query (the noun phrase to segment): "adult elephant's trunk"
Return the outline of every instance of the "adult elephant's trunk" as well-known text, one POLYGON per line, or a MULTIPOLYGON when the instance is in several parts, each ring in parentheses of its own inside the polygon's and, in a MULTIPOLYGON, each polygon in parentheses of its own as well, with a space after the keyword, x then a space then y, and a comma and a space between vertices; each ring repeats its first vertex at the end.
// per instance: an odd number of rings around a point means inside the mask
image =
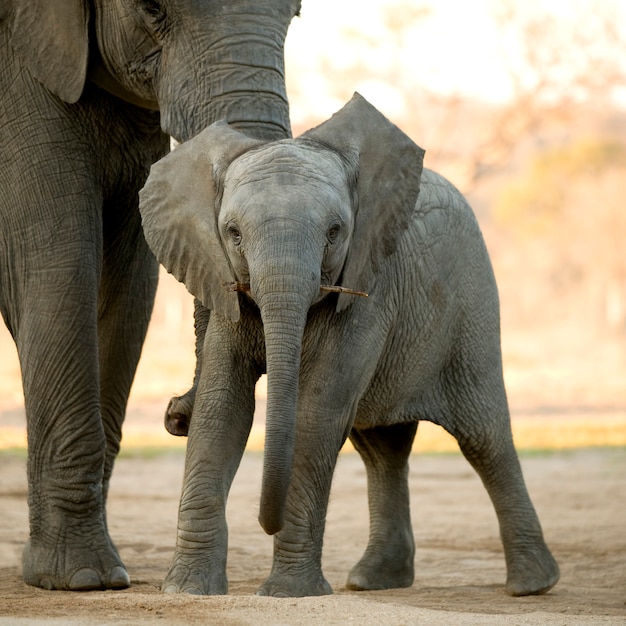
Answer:
POLYGON ((289 250, 283 249, 283 254, 259 267, 252 261, 250 267, 256 267, 258 271, 251 274, 251 293, 260 309, 265 335, 268 396, 267 400, 265 449, 259 522, 267 534, 274 534, 282 528, 284 520, 284 509, 291 477, 295 440, 298 385, 302 340, 309 307, 319 292, 319 272, 305 264, 306 252, 297 242, 296 237, 289 239, 289 250))
POLYGON ((223 14, 199 21, 188 37, 175 42, 162 61, 162 78, 157 81, 157 90, 161 113, 161 127, 178 140, 185 141, 219 119, 225 119, 234 127, 257 138, 276 139, 290 136, 289 110, 285 86, 283 49, 287 26, 270 13, 265 15, 259 6, 259 13, 247 15, 226 10, 223 14))
MULTIPOLYGON (((255 138, 270 140, 291 137, 288 102, 286 93, 283 48, 289 19, 279 19, 266 8, 268 2, 254 4, 256 13, 248 16, 229 10, 229 3, 224 3, 224 15, 198 17, 183 39, 173 41, 162 61, 162 71, 156 82, 162 129, 180 141, 186 141, 216 121, 224 118, 235 128, 255 138)), ((186 435, 199 379, 205 330, 211 313, 197 301, 194 311, 196 334, 196 369, 192 388, 181 397, 172 398, 166 413, 166 427, 173 434, 186 435)), ((280 11, 283 3, 276 3, 273 12, 280 11)))

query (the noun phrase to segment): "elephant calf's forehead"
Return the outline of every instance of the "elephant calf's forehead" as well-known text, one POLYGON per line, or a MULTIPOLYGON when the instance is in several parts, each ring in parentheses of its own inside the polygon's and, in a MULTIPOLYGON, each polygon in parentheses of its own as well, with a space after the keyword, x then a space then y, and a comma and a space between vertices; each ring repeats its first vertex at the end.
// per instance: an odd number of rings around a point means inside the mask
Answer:
POLYGON ((332 187, 343 195, 348 185, 346 172, 339 156, 331 151, 315 146, 299 143, 291 139, 265 145, 242 155, 231 164, 225 179, 225 188, 246 184, 257 184, 265 182, 272 185, 323 186, 332 187))

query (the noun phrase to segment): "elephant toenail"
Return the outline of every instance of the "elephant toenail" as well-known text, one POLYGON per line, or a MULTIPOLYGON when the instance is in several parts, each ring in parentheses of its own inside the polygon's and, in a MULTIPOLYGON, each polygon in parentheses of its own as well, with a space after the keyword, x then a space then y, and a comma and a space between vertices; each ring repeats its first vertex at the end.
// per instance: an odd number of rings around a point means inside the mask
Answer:
POLYGON ((76 571, 70 579, 69 588, 76 591, 97 589, 102 588, 102 581, 98 573, 94 570, 90 568, 83 568, 76 571))
POLYGON ((116 566, 111 569, 110 575, 110 584, 111 588, 116 589, 128 588, 131 583, 128 573, 124 567, 120 566, 116 566))
POLYGON ((44 589, 49 590, 53 590, 54 586, 51 579, 46 577, 47 578, 42 578, 39 583, 39 586, 44 589))

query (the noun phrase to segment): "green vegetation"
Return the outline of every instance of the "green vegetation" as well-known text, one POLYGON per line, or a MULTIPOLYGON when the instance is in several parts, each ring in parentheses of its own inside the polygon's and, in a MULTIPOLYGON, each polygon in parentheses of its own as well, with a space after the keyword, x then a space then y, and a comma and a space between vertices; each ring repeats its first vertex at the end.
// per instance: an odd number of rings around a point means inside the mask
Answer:
MULTIPOLYGON (((575 206, 577 193, 583 185, 594 185, 594 179, 611 169, 626 167, 626 144, 614 141, 596 138, 581 138, 569 144, 544 151, 531 160, 529 165, 522 175, 505 186, 495 200, 493 208, 494 217, 500 224, 510 228, 514 226, 518 233, 535 236, 543 234, 558 225, 558 221, 563 218, 568 206, 575 206)), ((598 202, 594 210, 608 209, 606 202, 598 202)))

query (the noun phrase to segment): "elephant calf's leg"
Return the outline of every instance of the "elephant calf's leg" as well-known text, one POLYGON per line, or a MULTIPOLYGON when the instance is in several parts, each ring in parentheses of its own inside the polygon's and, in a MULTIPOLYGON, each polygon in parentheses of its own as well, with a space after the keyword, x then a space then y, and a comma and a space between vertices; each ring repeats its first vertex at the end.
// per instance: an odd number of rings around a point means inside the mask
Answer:
POLYGON ((295 597, 329 595, 333 593, 332 588, 324 576, 321 565, 323 538, 332 478, 339 451, 343 443, 342 432, 336 428, 337 421, 332 417, 327 422, 319 415, 301 413, 298 433, 296 438, 295 459, 285 510, 285 522, 283 527, 274 537, 273 567, 270 575, 257 592, 258 595, 281 597, 295 597))
POLYGON ((166 410, 164 423, 167 431, 171 434, 177 436, 187 436, 193 410, 202 364, 202 352, 207 328, 210 317, 210 310, 204 307, 196 298, 194 304, 195 350, 196 362, 193 385, 185 394, 171 398, 166 410))
POLYGON ((228 493, 243 454, 252 423, 254 411, 254 386, 258 376, 253 367, 238 355, 225 348, 236 338, 236 331, 231 329, 224 320, 214 316, 212 333, 209 329, 207 357, 200 382, 200 388, 190 426, 186 457, 184 483, 179 508, 176 550, 162 587, 165 593, 188 593, 196 595, 217 595, 227 593, 228 585, 226 570, 228 531, 225 510, 228 493))
POLYGON ((507 577, 506 590, 509 595, 518 596, 542 594, 554 586, 559 578, 559 568, 544 540, 541 526, 527 491, 517 453, 513 444, 508 413, 504 410, 501 417, 491 420, 476 416, 475 421, 458 424, 450 431, 457 439, 464 455, 480 476, 494 505, 499 523, 507 567, 507 577), (480 424, 480 429, 470 426, 480 424))
POLYGON ((408 484, 408 459, 418 423, 412 423, 361 430, 353 430, 349 437, 366 464, 368 482, 368 496, 370 512, 370 533, 368 545, 363 556, 350 572, 347 583, 348 589, 365 590, 407 587, 412 585, 414 577, 414 542, 410 516, 408 484))

